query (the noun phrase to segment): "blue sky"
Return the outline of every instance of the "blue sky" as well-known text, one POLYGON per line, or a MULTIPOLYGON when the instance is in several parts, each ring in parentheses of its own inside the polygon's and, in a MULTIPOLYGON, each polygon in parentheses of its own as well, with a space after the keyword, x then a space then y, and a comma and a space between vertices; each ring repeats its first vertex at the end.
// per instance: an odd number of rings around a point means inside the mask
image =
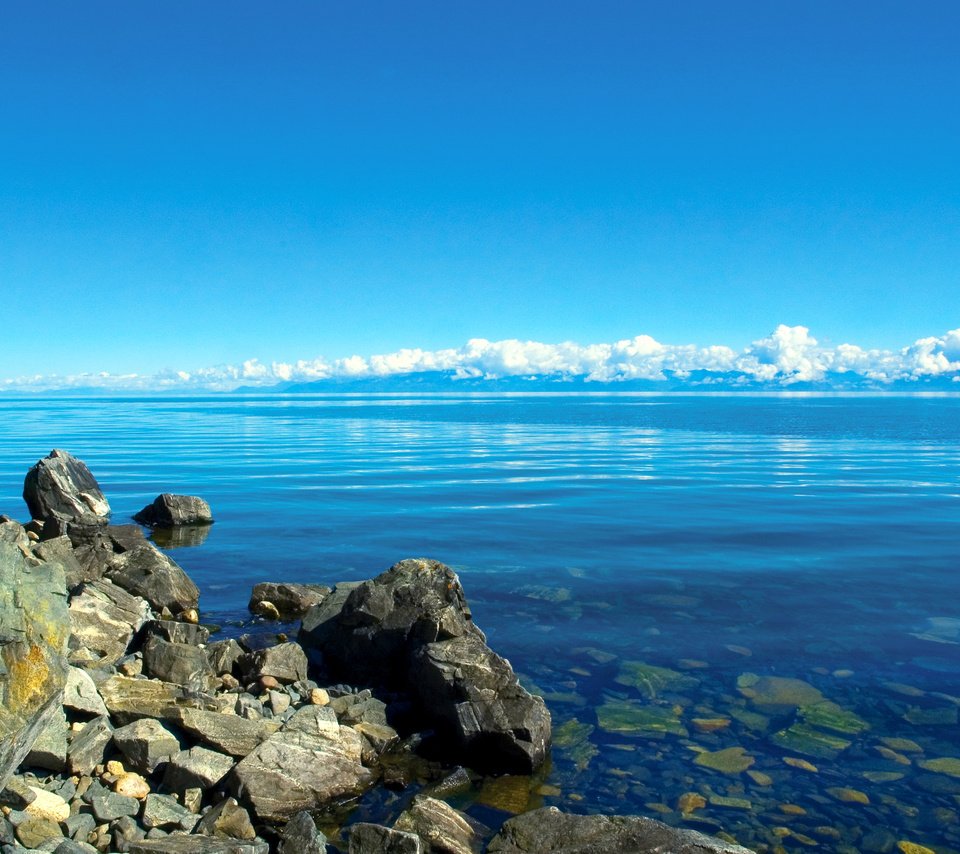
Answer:
POLYGON ((596 343, 648 336, 671 345, 723 345, 741 353, 781 325, 808 327, 822 345, 896 350, 960 326, 960 8, 955 2, 702 2, 106 3, 21 3, 4 9, 0 37, 0 283, 5 300, 0 377, 186 371, 256 359, 266 363, 463 347, 469 339, 596 343))

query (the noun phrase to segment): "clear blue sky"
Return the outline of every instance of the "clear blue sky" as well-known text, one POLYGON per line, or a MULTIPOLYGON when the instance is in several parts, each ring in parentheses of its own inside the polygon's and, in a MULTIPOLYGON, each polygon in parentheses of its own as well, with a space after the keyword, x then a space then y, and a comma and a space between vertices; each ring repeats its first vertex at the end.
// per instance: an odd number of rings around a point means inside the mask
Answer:
POLYGON ((895 347, 960 326, 960 8, 957 2, 812 1, 514 2, 39 2, 7 4, 0 18, 0 288, 5 316, 0 346, 1 375, 190 368, 251 358, 285 360, 461 345, 467 338, 606 341, 647 333, 664 342, 742 346, 782 323, 807 325, 824 342, 895 347))

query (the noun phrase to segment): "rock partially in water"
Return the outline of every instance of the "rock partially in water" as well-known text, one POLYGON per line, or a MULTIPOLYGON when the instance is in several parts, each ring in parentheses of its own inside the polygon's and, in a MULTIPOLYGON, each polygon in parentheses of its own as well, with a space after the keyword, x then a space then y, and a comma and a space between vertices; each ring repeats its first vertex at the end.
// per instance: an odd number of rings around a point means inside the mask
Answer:
POLYGON ((145 541, 139 547, 114 555, 107 565, 105 574, 112 581, 132 594, 147 600, 156 612, 166 608, 175 615, 198 607, 200 591, 180 566, 150 543, 145 541))
POLYGON ((166 528, 187 525, 206 525, 214 522, 209 505, 203 498, 165 493, 157 496, 153 502, 134 515, 134 520, 145 526, 166 528))
POLYGON ((648 818, 632 816, 580 815, 565 814, 552 806, 511 818, 506 822, 487 848, 490 854, 628 854, 657 854, 662 851, 671 854, 750 854, 748 849, 688 830, 679 830, 648 818))
POLYGON ((350 827, 348 854, 423 854, 424 848, 420 838, 416 834, 401 831, 369 823, 356 823, 350 827))
POLYGON ((479 840, 472 825, 466 816, 442 801, 426 796, 418 795, 413 800, 409 808, 401 814, 394 825, 394 830, 416 835, 427 847, 428 851, 446 854, 472 854, 479 849, 479 840))
POLYGON ((409 689, 426 721, 436 726, 474 764, 492 773, 529 772, 544 762, 549 745, 551 720, 543 702, 520 687, 509 663, 488 649, 483 633, 475 626, 457 575, 443 563, 427 559, 404 559, 377 577, 341 594, 341 586, 305 617, 300 639, 304 646, 318 650, 332 674, 355 683, 409 689))
POLYGON ((531 695, 521 687, 509 663, 491 650, 479 636, 466 635, 425 645, 414 656, 410 671, 411 685, 429 718, 453 739, 469 766, 494 773, 531 773, 544 762, 550 745, 551 719, 542 698, 531 695))
POLYGON ((262 616, 286 621, 300 619, 312 608, 322 604, 332 591, 330 587, 316 584, 279 583, 265 582, 254 586, 248 606, 252 613, 262 616), (272 611, 265 606, 272 606, 272 611))
POLYGON ((55 449, 47 457, 40 460, 30 469, 25 478, 23 496, 32 518, 46 522, 72 523, 83 525, 100 525, 106 522, 112 510, 97 482, 84 462, 64 451, 55 449))
POLYGON ((41 561, 31 550, 31 542, 23 528, 15 522, 0 523, 0 790, 23 759, 39 735, 59 712, 68 672, 67 647, 70 623, 68 613, 64 569, 59 563, 41 561))

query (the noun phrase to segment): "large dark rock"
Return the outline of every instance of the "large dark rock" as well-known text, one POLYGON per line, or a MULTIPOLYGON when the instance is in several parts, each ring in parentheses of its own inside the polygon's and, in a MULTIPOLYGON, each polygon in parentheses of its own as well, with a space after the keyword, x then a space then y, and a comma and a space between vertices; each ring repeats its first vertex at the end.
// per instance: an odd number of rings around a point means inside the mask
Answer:
POLYGON ((331 588, 322 585, 310 584, 280 583, 264 582, 256 585, 253 589, 248 607, 252 613, 269 618, 284 620, 294 620, 302 618, 310 608, 320 605, 331 592, 331 588))
POLYGON ((68 570, 68 587, 72 589, 77 583, 101 579, 107 571, 109 563, 115 555, 143 547, 147 544, 142 528, 136 525, 109 525, 100 527, 87 527, 72 526, 68 533, 78 567, 73 576, 68 570))
POLYGON ((408 559, 341 595, 339 586, 324 602, 305 616, 299 639, 303 645, 319 651, 331 675, 358 684, 368 684, 408 690, 417 702, 423 718, 447 736, 466 762, 491 773, 530 773, 546 759, 550 741, 550 717, 542 700, 532 696, 520 686, 510 664, 487 648, 483 633, 475 626, 457 575, 441 562, 425 559, 408 559))
POLYGON ((238 666, 246 681, 251 682, 269 675, 285 685, 307 678, 307 658, 301 646, 294 642, 286 642, 268 648, 246 653, 240 658, 238 666))
POLYGON ((106 577, 132 594, 145 598, 157 612, 165 607, 175 614, 197 607, 199 600, 199 589, 179 565, 145 540, 141 546, 114 555, 109 561, 106 568, 106 577))
POLYGON ((60 563, 42 561, 30 551, 31 542, 24 529, 15 522, 0 523, 0 790, 26 755, 39 735, 59 712, 68 673, 67 644, 70 629, 64 571, 60 563))
POLYGON ((214 522, 208 502, 198 497, 165 493, 158 496, 151 504, 146 506, 133 517, 138 523, 151 527, 171 527, 185 525, 209 524, 214 522))
POLYGON ((204 650, 196 646, 182 643, 172 643, 152 634, 143 645, 143 670, 145 675, 188 688, 200 691, 215 689, 215 678, 204 650))
MULTIPOLYGON (((333 676, 350 680, 352 684, 386 684, 390 687, 402 687, 407 679, 407 670, 412 654, 425 644, 469 634, 484 640, 483 634, 473 623, 469 608, 457 575, 442 563, 427 559, 408 559, 398 563, 374 579, 362 583, 351 590, 342 605, 332 618, 315 625, 313 620, 305 619, 300 638, 301 644, 319 648, 333 676)), ((319 614, 330 609, 325 602, 319 606, 319 614)), ((339 585, 329 603, 334 607, 339 585)))
POLYGON ((688 830, 679 830, 647 818, 632 816, 581 815, 565 814, 553 806, 522 814, 507 821, 488 846, 490 854, 603 854, 730 854, 750 854, 748 849, 688 830))
POLYGON ((467 764, 478 770, 494 773, 530 773, 544 762, 549 749, 551 732, 550 715, 542 699, 531 695, 520 686, 509 662, 497 655, 477 637, 469 635, 422 646, 415 655, 410 672, 412 685, 423 707, 432 711, 432 720, 458 745, 467 764))
POLYGON ((85 525, 97 525, 105 523, 111 512, 109 504, 95 479, 85 463, 64 451, 56 449, 31 468, 25 478, 23 496, 33 519, 85 525))

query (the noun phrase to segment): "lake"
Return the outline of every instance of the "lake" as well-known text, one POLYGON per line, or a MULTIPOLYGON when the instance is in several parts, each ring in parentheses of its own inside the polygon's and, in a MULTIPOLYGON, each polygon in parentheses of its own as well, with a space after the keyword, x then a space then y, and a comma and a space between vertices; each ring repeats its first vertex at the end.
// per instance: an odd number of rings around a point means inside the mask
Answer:
MULTIPOLYGON (((22 482, 28 467, 57 446, 88 463, 122 524, 160 492, 194 493, 209 500, 217 520, 201 543, 170 551, 200 586, 202 619, 238 631, 252 585, 263 580, 330 583, 371 577, 406 556, 437 557, 458 571, 478 624, 533 690, 543 693, 554 718, 553 764, 538 778, 491 779, 457 804, 491 824, 523 806, 548 804, 579 812, 634 812, 710 832, 722 830, 754 850, 894 851, 904 839, 942 853, 960 850, 960 584, 960 396, 673 395, 603 394, 308 396, 0 400, 0 511, 23 519, 22 482)), ((391 813, 400 804, 382 800, 358 805, 355 818, 391 813)))

